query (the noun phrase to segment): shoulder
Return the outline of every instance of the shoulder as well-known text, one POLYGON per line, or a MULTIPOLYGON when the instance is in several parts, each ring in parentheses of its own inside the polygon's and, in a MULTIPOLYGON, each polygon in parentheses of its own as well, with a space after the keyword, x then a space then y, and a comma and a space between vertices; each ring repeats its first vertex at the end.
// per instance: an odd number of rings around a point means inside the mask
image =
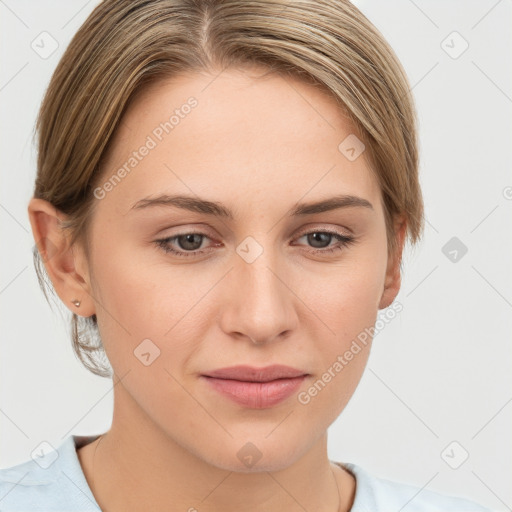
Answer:
POLYGON ((13 466, 0 469, 0 511, 5 512, 17 511, 32 512, 53 510, 69 512, 73 511, 87 512, 100 510, 93 497, 81 468, 76 451, 76 440, 83 441, 89 436, 70 436, 55 448, 48 442, 41 443, 31 455, 30 459, 13 466))
POLYGON ((393 510, 404 512, 491 512, 490 510, 465 498, 450 496, 420 488, 410 485, 389 480, 372 475, 363 468, 355 464, 336 462, 353 474, 356 480, 356 491, 353 505, 350 512, 385 512, 393 510))

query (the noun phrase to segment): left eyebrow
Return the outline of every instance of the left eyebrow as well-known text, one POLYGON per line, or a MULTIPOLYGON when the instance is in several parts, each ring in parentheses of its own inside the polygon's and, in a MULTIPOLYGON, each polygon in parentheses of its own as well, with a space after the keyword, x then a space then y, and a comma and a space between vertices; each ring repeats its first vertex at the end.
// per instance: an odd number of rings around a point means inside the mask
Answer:
MULTIPOLYGON (((139 200, 132 206, 130 210, 143 209, 150 207, 160 207, 164 206, 181 208, 189 211, 227 218, 232 220, 234 217, 233 213, 223 204, 188 195, 168 195, 164 194, 156 197, 149 197, 139 200)), ((363 198, 351 195, 341 195, 315 202, 305 203, 297 203, 288 213, 289 216, 299 216, 315 214, 342 208, 355 207, 361 207, 373 210, 372 204, 367 200, 363 198)))
POLYGON ((358 196, 348 195, 340 195, 317 202, 305 203, 298 203, 295 207, 289 214, 290 216, 307 215, 319 213, 347 207, 363 207, 373 210, 372 204, 367 200, 358 196))

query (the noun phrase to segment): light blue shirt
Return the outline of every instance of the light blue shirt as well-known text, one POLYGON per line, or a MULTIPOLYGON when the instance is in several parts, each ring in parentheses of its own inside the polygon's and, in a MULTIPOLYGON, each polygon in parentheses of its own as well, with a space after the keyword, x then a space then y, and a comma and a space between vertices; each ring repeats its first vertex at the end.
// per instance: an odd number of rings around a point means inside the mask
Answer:
MULTIPOLYGON (((0 469, 0 512, 97 512, 101 510, 94 497, 86 480, 79 461, 76 449, 95 440, 98 436, 82 436, 70 435, 55 449, 41 449, 40 455, 34 454, 35 458, 8 468, 0 469)), ((453 497, 372 476, 365 470, 356 464, 335 462, 354 474, 356 481, 356 492, 351 512, 491 512, 490 510, 465 499, 453 497)))

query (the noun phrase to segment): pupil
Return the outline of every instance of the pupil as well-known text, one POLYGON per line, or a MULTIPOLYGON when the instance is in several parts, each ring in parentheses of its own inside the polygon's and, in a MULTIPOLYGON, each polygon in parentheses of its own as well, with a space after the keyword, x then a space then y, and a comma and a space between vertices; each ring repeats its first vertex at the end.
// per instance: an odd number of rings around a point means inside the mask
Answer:
POLYGON ((330 233, 312 233, 307 236, 310 237, 309 242, 312 242, 313 247, 317 247, 319 246, 315 245, 319 240, 320 244, 322 243, 322 238, 324 239, 323 242, 327 242, 327 246, 329 244, 331 235, 330 233))
POLYGON ((197 234, 186 234, 188 235, 183 235, 179 237, 178 236, 178 241, 181 248, 184 249, 190 250, 194 250, 198 249, 201 245, 201 235, 197 234), (198 237, 195 240, 195 244, 194 241, 194 237, 198 237), (192 246, 188 245, 191 244, 192 246))

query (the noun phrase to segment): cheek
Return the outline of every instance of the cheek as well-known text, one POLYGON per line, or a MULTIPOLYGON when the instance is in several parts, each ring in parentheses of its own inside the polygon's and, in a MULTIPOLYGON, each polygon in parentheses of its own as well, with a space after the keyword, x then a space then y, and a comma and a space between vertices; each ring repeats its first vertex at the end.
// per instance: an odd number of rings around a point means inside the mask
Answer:
POLYGON ((303 291, 308 290, 308 305, 319 318, 314 323, 317 327, 316 337, 312 332, 312 339, 316 340, 315 348, 319 356, 318 365, 315 369, 315 379, 298 400, 311 414, 325 415, 325 411, 329 411, 329 418, 333 421, 345 407, 353 394, 364 371, 369 355, 372 338, 371 333, 378 314, 378 302, 382 293, 385 260, 378 259, 378 252, 373 252, 374 258, 360 254, 352 262, 347 260, 347 264, 336 268, 336 272, 331 273, 330 279, 311 280, 302 278, 303 291))
POLYGON ((330 269, 330 273, 320 275, 314 272, 302 275, 295 281, 301 284, 297 295, 306 298, 305 302, 318 318, 313 325, 324 325, 324 331, 328 339, 336 340, 336 348, 340 348, 375 322, 384 282, 385 260, 381 263, 376 253, 374 258, 365 258, 363 254, 359 253, 352 258, 340 265, 330 269))
POLYGON ((162 301, 157 295, 146 267, 136 260, 134 250, 124 244, 120 237, 113 236, 109 241, 100 241, 95 245, 94 256, 94 279, 93 294, 96 304, 98 324, 107 355, 115 370, 121 374, 123 370, 116 367, 119 360, 124 360, 123 367, 132 363, 127 356, 133 357, 133 350, 145 339, 159 337, 164 327, 159 325, 156 319, 161 315, 157 307, 162 301))
POLYGON ((318 329, 316 336, 312 334, 318 356, 313 379, 297 398, 299 405, 313 417, 324 418, 320 428, 333 422, 346 406, 354 393, 364 371, 369 355, 372 340, 371 329, 375 323, 378 311, 377 302, 380 292, 380 270, 367 266, 364 272, 359 272, 354 269, 340 277, 323 290, 319 289, 310 294, 310 304, 314 304, 314 310, 321 321, 314 322, 318 329))
POLYGON ((150 367, 163 376, 169 377, 164 368, 172 372, 186 364, 187 356, 194 351, 208 318, 205 312, 203 297, 218 277, 210 272, 203 279, 183 270, 183 266, 169 265, 155 250, 130 247, 118 239, 95 249, 94 295, 96 302, 98 325, 107 355, 117 374, 122 375, 129 370, 138 370, 143 365, 140 359, 141 354, 150 354, 144 358, 154 360, 150 367))
POLYGON ((175 283, 151 261, 152 251, 150 247, 143 248, 130 241, 130 235, 126 233, 120 233, 113 236, 107 241, 100 238, 95 248, 94 257, 95 296, 98 300, 98 316, 102 316, 104 323, 124 332, 127 336, 131 335, 144 336, 157 335, 161 336, 164 327, 155 323, 157 318, 161 318, 165 308, 169 305, 169 299, 175 283))

